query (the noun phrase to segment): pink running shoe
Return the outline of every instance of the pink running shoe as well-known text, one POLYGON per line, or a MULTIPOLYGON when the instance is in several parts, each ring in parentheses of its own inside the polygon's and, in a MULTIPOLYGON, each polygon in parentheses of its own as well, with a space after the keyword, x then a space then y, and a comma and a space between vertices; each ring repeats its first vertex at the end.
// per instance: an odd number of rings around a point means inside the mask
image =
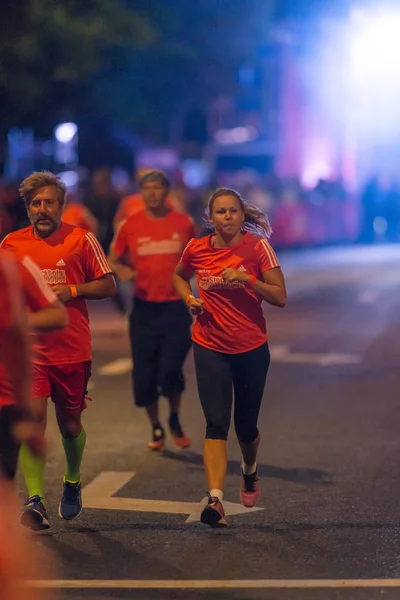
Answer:
POLYGON ((242 504, 246 507, 251 508, 255 506, 259 499, 261 494, 260 486, 256 470, 254 473, 247 475, 242 472, 242 480, 240 492, 240 499, 242 504))

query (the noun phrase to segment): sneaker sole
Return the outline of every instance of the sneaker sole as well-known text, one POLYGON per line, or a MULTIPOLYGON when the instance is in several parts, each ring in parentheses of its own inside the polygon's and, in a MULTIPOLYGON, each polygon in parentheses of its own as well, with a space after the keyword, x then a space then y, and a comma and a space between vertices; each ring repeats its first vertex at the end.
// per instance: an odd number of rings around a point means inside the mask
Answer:
POLYGON ((159 452, 163 451, 165 446, 165 442, 160 443, 158 442, 149 442, 148 445, 148 450, 151 452, 159 452))
POLYGON ((203 511, 201 515, 201 523, 208 525, 212 528, 222 528, 227 526, 228 524, 225 518, 220 516, 218 512, 211 508, 206 507, 203 511))
POLYGON ((27 511, 22 513, 20 521, 21 525, 25 527, 29 528, 33 531, 38 531, 45 530, 50 528, 50 523, 40 512, 32 510, 33 511, 27 511))
POLYGON ((254 502, 250 503, 245 503, 244 499, 242 497, 242 490, 240 490, 240 496, 239 494, 241 504, 245 507, 248 508, 252 508, 256 506, 256 505, 259 501, 261 497, 261 493, 258 493, 258 495, 254 502))
POLYGON ((80 515, 82 511, 82 506, 79 511, 76 515, 75 515, 71 517, 66 517, 62 515, 61 510, 61 501, 58 508, 58 516, 64 520, 70 521, 75 519, 76 518, 80 515))
POLYGON ((181 449, 185 449, 191 446, 191 441, 187 440, 189 441, 184 442, 180 441, 180 438, 173 437, 175 445, 179 448, 181 449))

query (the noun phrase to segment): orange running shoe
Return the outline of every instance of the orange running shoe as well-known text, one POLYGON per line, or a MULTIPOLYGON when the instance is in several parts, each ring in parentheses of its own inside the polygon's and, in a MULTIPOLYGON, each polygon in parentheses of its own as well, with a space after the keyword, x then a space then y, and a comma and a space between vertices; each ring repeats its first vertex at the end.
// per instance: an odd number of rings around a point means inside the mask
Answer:
POLYGON ((165 443, 165 432, 163 428, 161 427, 156 427, 154 428, 153 429, 153 441, 149 442, 148 445, 148 449, 151 451, 161 451, 164 449, 165 443))
POLYGON ((191 439, 185 435, 183 431, 177 415, 170 416, 169 423, 170 431, 176 445, 181 449, 185 449, 191 445, 191 439))

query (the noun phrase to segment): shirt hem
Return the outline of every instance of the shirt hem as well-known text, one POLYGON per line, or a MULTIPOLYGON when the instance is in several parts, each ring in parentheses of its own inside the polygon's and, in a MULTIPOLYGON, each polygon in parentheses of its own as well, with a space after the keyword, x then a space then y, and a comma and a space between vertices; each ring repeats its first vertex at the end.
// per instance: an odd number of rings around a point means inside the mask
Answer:
POLYGON ((88 358, 82 358, 78 360, 58 361, 47 362, 43 361, 35 360, 32 361, 32 364, 42 366, 61 366, 77 364, 88 362, 92 360, 91 356, 88 358))
POLYGON ((224 354, 240 354, 252 351, 260 347, 268 341, 268 336, 266 336, 264 340, 251 346, 246 348, 247 349, 242 349, 238 351, 234 351, 225 349, 222 349, 211 344, 207 344, 202 341, 197 340, 193 335, 192 337, 192 341, 197 344, 201 346, 219 353, 224 354))
POLYGON ((10 398, 4 397, 0 397, 0 409, 3 408, 10 406, 13 406, 17 404, 15 400, 10 398))

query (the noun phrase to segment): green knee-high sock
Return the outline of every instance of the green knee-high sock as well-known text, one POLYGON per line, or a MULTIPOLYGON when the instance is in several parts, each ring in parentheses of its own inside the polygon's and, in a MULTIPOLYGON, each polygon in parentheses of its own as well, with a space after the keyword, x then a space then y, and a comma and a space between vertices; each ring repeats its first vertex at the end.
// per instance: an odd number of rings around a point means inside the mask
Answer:
POLYGON ((29 497, 37 495, 43 498, 44 494, 44 481, 45 459, 42 457, 35 456, 25 444, 22 443, 19 456, 22 470, 28 492, 29 497))
POLYGON ((83 428, 80 433, 75 439, 68 439, 63 437, 62 441, 65 453, 67 464, 64 480, 75 483, 80 481, 80 467, 85 446, 86 440, 86 434, 83 428))

